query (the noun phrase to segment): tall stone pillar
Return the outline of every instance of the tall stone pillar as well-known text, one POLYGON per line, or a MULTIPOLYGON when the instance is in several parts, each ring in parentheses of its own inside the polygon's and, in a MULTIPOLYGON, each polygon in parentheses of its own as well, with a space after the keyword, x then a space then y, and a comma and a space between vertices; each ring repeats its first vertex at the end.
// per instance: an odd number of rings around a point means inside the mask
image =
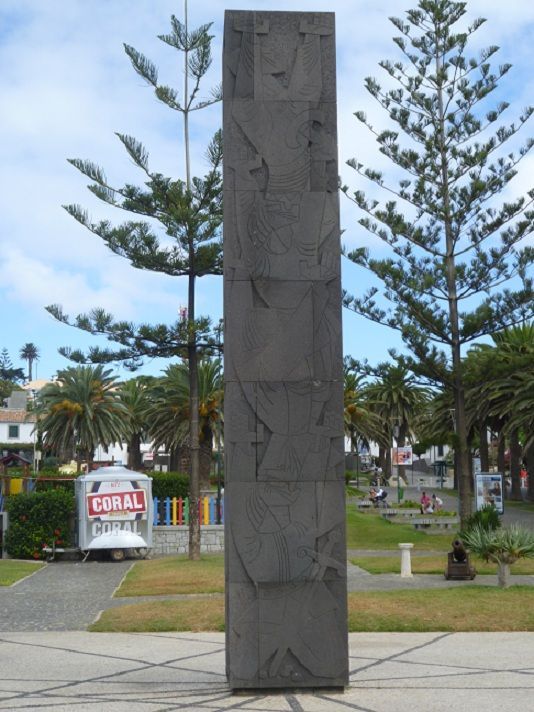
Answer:
POLYGON ((340 255, 336 119, 334 14, 228 11, 225 18, 224 75, 225 444, 226 604, 227 672, 231 688, 343 687, 348 679, 340 255))

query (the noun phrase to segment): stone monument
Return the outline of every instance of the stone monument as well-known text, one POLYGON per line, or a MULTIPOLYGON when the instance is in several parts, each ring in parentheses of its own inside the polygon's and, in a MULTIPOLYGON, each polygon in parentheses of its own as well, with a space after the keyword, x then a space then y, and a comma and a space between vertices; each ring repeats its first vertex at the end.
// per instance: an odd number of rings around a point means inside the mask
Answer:
POLYGON ((224 276, 225 304, 225 439, 226 641, 228 678, 232 688, 275 688, 344 687, 348 682, 342 343, 336 111, 334 14, 328 13, 226 11, 224 41, 224 276))

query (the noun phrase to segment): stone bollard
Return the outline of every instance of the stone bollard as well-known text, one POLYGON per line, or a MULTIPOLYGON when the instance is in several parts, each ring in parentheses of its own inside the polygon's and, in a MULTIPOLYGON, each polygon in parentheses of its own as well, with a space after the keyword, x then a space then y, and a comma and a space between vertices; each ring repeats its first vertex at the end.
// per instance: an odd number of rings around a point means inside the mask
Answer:
POLYGON ((400 577, 412 577, 413 575, 411 569, 411 557, 410 550, 414 547, 413 543, 399 543, 398 545, 401 551, 401 570, 400 577))

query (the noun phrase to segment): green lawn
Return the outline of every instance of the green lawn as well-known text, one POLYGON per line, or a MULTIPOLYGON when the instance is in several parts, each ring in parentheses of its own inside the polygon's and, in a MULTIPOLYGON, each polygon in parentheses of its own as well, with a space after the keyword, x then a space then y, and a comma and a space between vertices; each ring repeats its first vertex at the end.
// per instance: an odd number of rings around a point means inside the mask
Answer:
MULTIPOLYGON (((349 618, 349 631, 353 632, 502 631, 534 631, 534 589, 530 587, 514 586, 508 589, 500 589, 496 587, 469 586, 438 590, 380 591, 351 593, 348 598, 349 618)), ((93 632, 152 632, 175 631, 224 631, 224 600, 222 596, 211 598, 148 602, 109 609, 88 629, 93 632)))
POLYGON ((31 574, 46 565, 42 563, 36 563, 28 561, 17 561, 6 559, 2 559, 0 562, 0 586, 9 586, 31 574))
MULTIPOLYGON (((137 562, 128 573, 116 595, 122 597, 206 593, 219 593, 224 591, 224 559, 222 554, 203 555, 199 562, 190 561, 186 556, 174 556, 137 562)), ((421 532, 417 532, 409 525, 394 525, 375 514, 356 512, 354 506, 348 506, 347 529, 348 548, 354 548, 398 551, 398 542, 413 542, 418 549, 447 552, 450 548, 453 534, 429 536, 421 532)))
POLYGON ((412 542, 419 549, 447 552, 455 535, 455 531, 445 534, 430 535, 415 530, 411 524, 394 524, 382 518, 379 514, 371 513, 362 513, 357 511, 355 505, 349 505, 347 509, 347 548, 352 549, 388 549, 397 550, 399 542, 412 542))
POLYGON ((529 512, 534 513, 534 503, 521 501, 516 501, 506 500, 504 506, 506 511, 507 508, 517 509, 529 512))
POLYGON ((218 595, 213 598, 156 601, 122 606, 105 610, 99 619, 87 629, 92 632, 164 632, 171 631, 175 632, 190 631, 195 632, 224 630, 224 600, 222 596, 218 595))
MULTIPOLYGON (((349 631, 355 631, 534 631, 534 587, 513 586, 505 590, 493 587, 471 585, 437 590, 404 590, 349 593, 349 631)), ((96 632, 224 631, 224 561, 222 555, 203 556, 199 562, 191 562, 184 555, 137 562, 126 577, 117 596, 135 596, 207 593, 212 595, 180 600, 156 600, 108 609, 89 630, 96 632)), ((348 548, 391 550, 391 555, 384 557, 352 557, 353 562, 374 573, 398 572, 400 567, 399 542, 413 542, 417 550, 444 552, 411 558, 414 572, 443 574, 446 553, 455 534, 429 536, 415 530, 409 525, 394 525, 375 514, 362 514, 349 505, 347 520, 348 548)), ((517 573, 534 573, 534 561, 523 561, 516 564, 512 570, 517 573)), ((480 573, 494 573, 494 568, 481 562, 475 562, 480 573)))
MULTIPOLYGON (((397 555, 374 557, 351 557, 350 562, 373 574, 400 573, 400 551, 397 555)), ((426 556, 412 556, 411 561, 412 572, 416 574, 443 574, 447 561, 445 554, 438 556, 434 555, 426 556)), ((475 567, 478 575, 497 574, 497 565, 493 563, 484 561, 475 557, 471 557, 471 562, 475 567)), ((524 559, 516 562, 511 568, 512 575, 517 574, 534 575, 534 559, 524 559)))
POLYGON ((224 557, 222 553, 215 555, 203 555, 200 561, 191 561, 185 556, 172 556, 159 559, 147 560, 136 562, 123 581, 115 596, 122 597, 206 593, 219 593, 224 591, 224 557))
POLYGON ((354 632, 415 632, 438 631, 460 632, 467 631, 534 631, 534 588, 525 586, 514 586, 508 589, 472 585, 438 590, 409 590, 361 592, 349 594, 349 631, 354 632))

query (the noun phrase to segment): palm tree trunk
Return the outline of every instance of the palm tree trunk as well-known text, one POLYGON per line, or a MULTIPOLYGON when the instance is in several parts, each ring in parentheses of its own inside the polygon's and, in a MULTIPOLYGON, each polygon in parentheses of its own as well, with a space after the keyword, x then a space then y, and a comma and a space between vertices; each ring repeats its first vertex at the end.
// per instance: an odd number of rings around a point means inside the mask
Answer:
POLYGON ((527 449, 525 450, 523 454, 525 462, 528 475, 528 479, 527 498, 529 502, 534 502, 534 445, 532 445, 527 449))
POLYGON ((498 436, 497 462, 498 471, 505 475, 505 438, 501 429, 498 436))
POLYGON ((487 425, 485 421, 480 424, 479 431, 479 448, 481 468, 481 472, 489 472, 489 452, 487 434, 487 425))
POLYGON ((520 466, 521 448, 518 437, 518 432, 515 428, 510 434, 509 442, 510 458, 510 471, 511 483, 510 500, 521 501, 522 499, 520 477, 520 466))
POLYGON ((506 562, 500 561, 498 563, 498 585, 503 588, 508 588, 510 585, 510 564, 506 562))
MULTIPOLYGON (((399 428, 399 436, 397 440, 397 447, 404 447, 406 443, 407 425, 404 421, 399 428)), ((398 465, 397 470, 398 473, 399 487, 401 479, 407 485, 406 469, 406 465, 398 465)))
POLYGON ((140 433, 134 433, 131 437, 128 446, 128 465, 129 469, 136 471, 142 468, 141 443, 141 437, 140 433))
POLYGON ((381 468, 384 475, 386 474, 387 470, 387 456, 386 458, 387 449, 382 446, 379 446, 378 464, 380 468, 381 468))
POLYGON ((212 448, 212 437, 208 439, 204 439, 200 446, 200 490, 208 490, 210 487, 210 479, 212 464, 213 453, 212 448))

